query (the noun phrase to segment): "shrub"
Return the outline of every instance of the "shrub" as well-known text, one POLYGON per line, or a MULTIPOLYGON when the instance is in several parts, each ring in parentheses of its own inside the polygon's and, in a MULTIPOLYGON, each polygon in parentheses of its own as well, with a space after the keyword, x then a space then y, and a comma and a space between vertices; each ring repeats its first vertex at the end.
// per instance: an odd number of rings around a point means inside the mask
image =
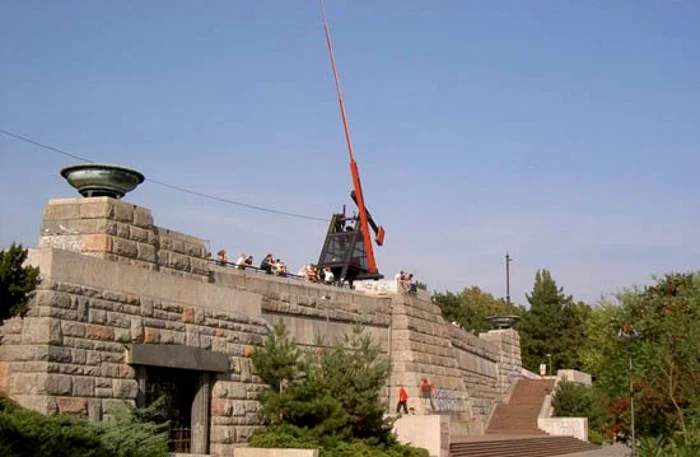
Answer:
POLYGON ((612 416, 606 407, 607 401, 604 395, 593 387, 591 387, 571 382, 560 382, 552 400, 552 404, 554 411, 554 416, 559 417, 584 417, 588 418, 589 433, 589 441, 600 444, 604 441, 604 433, 608 426, 611 422, 612 416))
POLYGON ((358 326, 351 335, 323 350, 302 352, 288 336, 284 325, 280 322, 268 340, 252 356, 257 375, 270 387, 261 392, 258 398, 261 404, 260 415, 270 427, 256 432, 249 441, 249 446, 268 448, 321 448, 322 457, 366 456, 371 457, 418 457, 428 455, 422 450, 398 443, 391 432, 393 423, 385 417, 385 406, 381 403, 380 394, 387 381, 391 366, 379 358, 380 350, 358 326))
POLYGON ((9 249, 0 251, 0 323, 6 318, 22 315, 27 311, 27 302, 28 294, 33 291, 38 281, 40 269, 23 265, 29 252, 20 245, 13 243, 9 249))
POLYGON ((102 423, 93 423, 81 418, 63 415, 49 416, 21 408, 6 399, 0 399, 0 455, 4 457, 28 457, 32 456, 53 457, 167 457, 167 436, 161 432, 162 427, 149 422, 140 422, 135 409, 124 407, 112 412, 115 418, 112 422, 102 423))

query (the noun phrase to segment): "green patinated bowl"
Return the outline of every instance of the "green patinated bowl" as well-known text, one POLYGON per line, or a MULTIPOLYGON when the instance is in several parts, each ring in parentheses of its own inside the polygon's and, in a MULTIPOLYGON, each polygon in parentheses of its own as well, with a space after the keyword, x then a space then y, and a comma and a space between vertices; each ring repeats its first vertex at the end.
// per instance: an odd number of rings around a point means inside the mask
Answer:
POLYGON ((144 175, 134 170, 123 167, 111 165, 91 163, 68 166, 62 169, 60 173, 68 182, 72 187, 76 188, 83 197, 94 197, 105 196, 120 199, 127 193, 133 190, 146 179, 144 175))

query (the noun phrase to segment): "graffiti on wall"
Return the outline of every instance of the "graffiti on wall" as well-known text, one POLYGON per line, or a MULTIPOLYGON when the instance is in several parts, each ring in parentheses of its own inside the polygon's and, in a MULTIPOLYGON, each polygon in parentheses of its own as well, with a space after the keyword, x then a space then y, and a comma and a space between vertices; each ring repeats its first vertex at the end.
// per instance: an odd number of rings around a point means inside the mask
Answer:
POLYGON ((433 395, 432 399, 433 409, 437 412, 464 412, 466 409, 465 400, 459 395, 448 391, 436 390, 433 395))

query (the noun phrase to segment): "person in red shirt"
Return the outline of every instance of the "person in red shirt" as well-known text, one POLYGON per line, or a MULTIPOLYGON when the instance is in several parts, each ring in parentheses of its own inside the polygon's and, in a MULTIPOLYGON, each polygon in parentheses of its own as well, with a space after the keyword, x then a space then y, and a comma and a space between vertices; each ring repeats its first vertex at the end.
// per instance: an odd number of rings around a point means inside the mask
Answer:
POLYGON ((408 413, 407 405, 408 395, 403 385, 399 385, 398 398, 399 398, 396 409, 397 414, 401 414, 400 413, 401 408, 403 408, 405 414, 409 414, 408 413))
POLYGON ((419 388, 420 395, 426 407, 429 403, 431 409, 434 410, 434 406, 432 398, 432 395, 434 391, 434 386, 429 382, 427 378, 422 378, 419 388))

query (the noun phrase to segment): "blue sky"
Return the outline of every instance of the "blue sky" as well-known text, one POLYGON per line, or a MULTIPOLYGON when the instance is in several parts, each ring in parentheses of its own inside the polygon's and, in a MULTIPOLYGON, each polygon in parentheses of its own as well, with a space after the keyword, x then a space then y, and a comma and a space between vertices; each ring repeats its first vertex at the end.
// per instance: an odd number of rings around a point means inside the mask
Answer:
MULTIPOLYGON (((326 0, 356 154, 369 207, 387 231, 385 246, 377 250, 378 266, 387 275, 406 268, 439 290, 477 285, 499 296, 504 295, 504 254, 512 254, 512 296, 523 304, 537 268, 548 268, 565 291, 590 302, 629 285, 648 282, 651 274, 696 269, 700 250, 697 175, 700 164, 700 3, 693 1, 390 1, 326 0)), ((148 177, 251 204, 325 217, 349 202, 351 179, 318 7, 315 0, 273 1, 0 1, 0 127, 97 161, 136 167, 148 177)), ((152 209, 157 224, 210 240, 212 250, 245 251, 259 259, 270 251, 293 267, 317 259, 326 224, 261 213, 172 191, 147 182, 126 199, 152 209)), ((48 199, 76 195, 58 175, 58 169, 76 161, 0 135, 0 247, 16 240, 34 246, 43 207, 48 199)))

